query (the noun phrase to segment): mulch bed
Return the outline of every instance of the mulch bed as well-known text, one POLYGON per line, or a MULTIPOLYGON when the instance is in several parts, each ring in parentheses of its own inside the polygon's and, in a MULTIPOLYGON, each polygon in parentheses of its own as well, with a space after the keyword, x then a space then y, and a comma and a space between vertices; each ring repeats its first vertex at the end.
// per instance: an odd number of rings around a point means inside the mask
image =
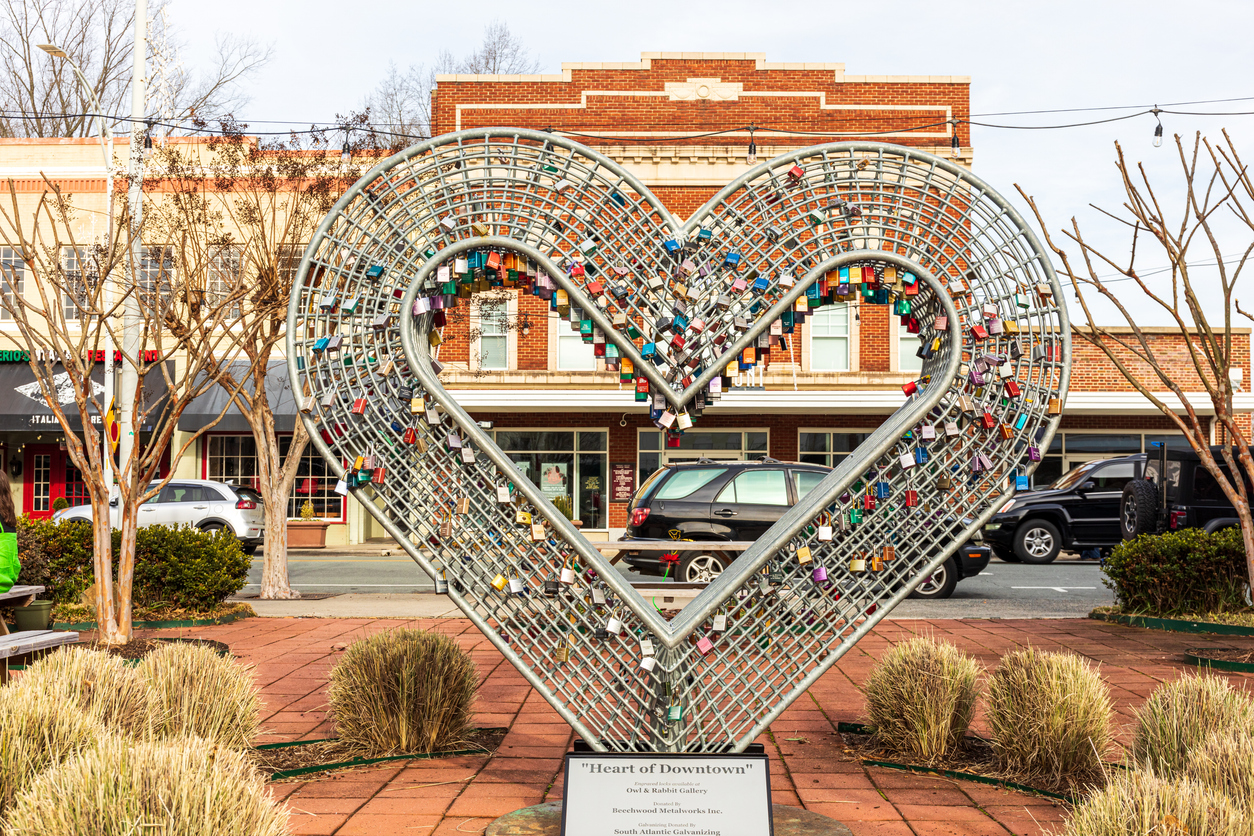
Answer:
MULTIPOLYGON (((255 749, 250 753, 261 771, 267 773, 273 773, 346 762, 356 758, 369 757, 345 742, 337 739, 302 745, 272 749, 255 749)), ((507 729, 501 728, 475 729, 464 739, 438 751, 442 752, 455 752, 469 750, 481 750, 485 755, 494 753, 507 733, 507 729)))
MULTIPOLYGON (((134 638, 130 641, 121 645, 108 645, 97 641, 87 642, 82 645, 92 649, 104 650, 112 654, 128 660, 140 660, 150 652, 170 642, 170 640, 161 640, 149 638, 134 638)), ((225 655, 230 655, 229 646, 222 642, 206 639, 188 638, 174 640, 183 643, 200 645, 209 647, 225 655)))
POLYGON ((1186 652, 1192 655, 1201 658, 1246 664, 1254 664, 1254 649, 1222 648, 1207 647, 1191 649, 1186 652))

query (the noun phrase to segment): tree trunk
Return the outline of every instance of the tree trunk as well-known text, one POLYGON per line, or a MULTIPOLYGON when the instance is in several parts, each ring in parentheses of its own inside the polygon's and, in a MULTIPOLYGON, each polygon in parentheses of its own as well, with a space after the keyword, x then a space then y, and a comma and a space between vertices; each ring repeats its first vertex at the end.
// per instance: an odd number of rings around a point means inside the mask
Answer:
POLYGON ((109 644, 119 644, 131 641, 133 633, 133 583, 138 523, 137 518, 138 506, 134 503, 120 502, 122 513, 120 524, 120 543, 117 576, 118 598, 116 603, 117 623, 115 636, 110 639, 102 636, 102 640, 109 644))
MULTIPOLYGON (((266 531, 263 546, 263 566, 260 599, 299 599, 300 593, 290 587, 287 562, 287 506, 291 483, 279 454, 279 447, 272 414, 267 399, 259 397, 250 417, 255 442, 260 492, 263 498, 266 531)), ((299 460, 304 445, 300 444, 294 458, 299 460)), ((291 446, 296 449, 298 440, 294 436, 291 446)), ((293 460, 293 451, 289 449, 288 459, 293 460)))
POLYGON ((94 507, 92 524, 93 536, 93 572, 95 579, 95 601, 99 640, 107 644, 121 644, 129 640, 120 632, 115 610, 113 576, 112 531, 107 498, 104 504, 104 513, 100 513, 94 507))

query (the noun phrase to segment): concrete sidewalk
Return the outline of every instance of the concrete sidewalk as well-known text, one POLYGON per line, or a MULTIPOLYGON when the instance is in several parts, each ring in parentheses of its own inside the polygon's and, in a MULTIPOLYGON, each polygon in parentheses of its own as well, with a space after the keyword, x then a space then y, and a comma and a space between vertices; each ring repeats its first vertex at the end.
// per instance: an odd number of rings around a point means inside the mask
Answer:
MULTIPOLYGON (((574 741, 571 729, 466 619, 429 617, 403 621, 381 618, 255 618, 219 626, 143 633, 147 635, 191 635, 225 641, 242 661, 253 666, 265 702, 262 742, 325 738, 336 733, 327 710, 326 688, 329 673, 346 644, 367 635, 404 626, 437 630, 453 636, 473 657, 483 680, 476 707, 475 725, 509 729, 496 754, 389 763, 270 785, 275 796, 290 804, 294 833, 342 836, 451 835, 481 833, 494 818, 523 807, 563 797, 563 757, 574 741)), ((867 766, 852 756, 836 724, 863 720, 861 685, 875 661, 893 644, 920 634, 951 641, 991 670, 1005 652, 1028 645, 1047 650, 1070 650, 1100 665, 1116 706, 1115 727, 1121 746, 1127 743, 1133 712, 1158 685, 1188 673, 1182 654, 1187 647, 1254 645, 1250 639, 1167 633, 1089 620, 962 620, 882 622, 759 737, 771 759, 771 784, 774 803, 807 808, 845 823, 860 836, 1042 836, 1058 829, 1067 805, 1041 797, 967 782, 867 766)), ((387 596, 344 596, 324 601, 291 602, 304 607, 388 607, 387 596)), ((397 608, 447 607, 447 600, 437 596, 398 596, 397 608)), ((1252 688, 1254 676, 1228 674, 1236 687, 1252 688)), ((977 734, 988 733, 981 714, 972 725, 977 734)))
POLYGON ((405 619, 462 617, 462 613, 447 596, 433 593, 344 593, 325 598, 286 600, 263 600, 256 598, 233 598, 250 605, 262 618, 360 618, 405 619))

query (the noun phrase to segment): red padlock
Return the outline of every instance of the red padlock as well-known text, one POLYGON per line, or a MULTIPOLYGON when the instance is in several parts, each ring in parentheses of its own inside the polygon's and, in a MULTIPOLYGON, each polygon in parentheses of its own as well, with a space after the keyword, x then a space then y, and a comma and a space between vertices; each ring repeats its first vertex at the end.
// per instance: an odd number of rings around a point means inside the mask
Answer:
POLYGON ((996 421, 989 411, 984 411, 981 417, 981 424, 984 429, 993 429, 996 425, 996 421))
POLYGON ((411 445, 415 444, 418 439, 417 431, 416 428, 411 427, 404 430, 403 439, 404 443, 411 445))
POLYGON ((1005 395, 1009 398, 1018 398, 1021 393, 1020 388, 1016 381, 1010 380, 1005 380, 1004 385, 1005 395))

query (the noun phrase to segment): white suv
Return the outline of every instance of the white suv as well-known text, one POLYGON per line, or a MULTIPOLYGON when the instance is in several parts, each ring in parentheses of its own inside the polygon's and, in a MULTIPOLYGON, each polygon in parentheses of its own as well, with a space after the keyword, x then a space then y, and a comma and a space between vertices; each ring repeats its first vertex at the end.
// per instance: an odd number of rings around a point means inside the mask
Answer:
MULTIPOLYGON (((138 514, 140 526, 157 525, 177 526, 184 524, 209 532, 221 530, 231 531, 240 541, 245 554, 253 555, 264 540, 264 518, 263 503, 259 494, 251 488, 213 481, 177 479, 169 482, 158 495, 141 506, 138 514)), ((91 505, 83 505, 56 511, 52 521, 92 519, 91 505)), ((111 505, 116 509, 116 491, 111 505)), ((114 510, 114 525, 119 524, 114 510)))

